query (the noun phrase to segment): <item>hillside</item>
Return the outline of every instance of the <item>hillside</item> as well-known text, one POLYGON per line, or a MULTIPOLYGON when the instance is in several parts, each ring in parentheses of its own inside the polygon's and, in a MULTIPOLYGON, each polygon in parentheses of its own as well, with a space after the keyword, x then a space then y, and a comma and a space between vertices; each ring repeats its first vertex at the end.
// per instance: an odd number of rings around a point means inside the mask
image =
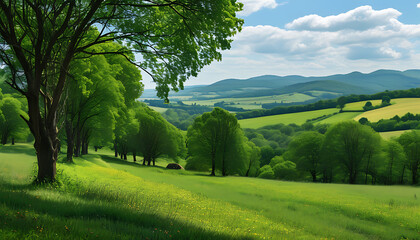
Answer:
POLYGON ((372 93, 372 90, 362 87, 357 86, 342 82, 331 80, 318 80, 302 83, 294 84, 280 88, 274 89, 256 91, 240 94, 232 96, 236 98, 249 97, 257 97, 274 95, 278 94, 297 93, 305 93, 310 95, 314 91, 322 93, 316 97, 323 99, 328 98, 334 98, 338 95, 363 94, 367 94, 372 93))
MULTIPOLYGON (((394 71, 396 70, 380 70, 369 73, 351 72, 353 73, 316 77, 307 77, 294 75, 288 76, 265 75, 246 79, 228 79, 222 80, 207 86, 188 86, 183 91, 169 94, 173 98, 178 98, 187 96, 190 98, 207 99, 227 97, 265 96, 296 92, 301 93, 312 91, 325 91, 330 93, 343 94, 365 94, 378 92, 388 90, 394 90, 415 88, 420 86, 420 70, 394 71), (316 82, 311 84, 308 82, 316 82)), ((155 97, 154 90, 146 90, 142 98, 146 98, 155 97)))
MULTIPOLYGON (((420 98, 400 98, 391 100, 392 105, 385 107, 365 112, 348 112, 338 113, 339 109, 334 108, 312 111, 276 115, 253 118, 238 120, 243 128, 258 128, 281 123, 285 124, 289 124, 293 123, 298 124, 302 124, 311 119, 316 119, 311 123, 318 124, 333 124, 341 121, 353 119, 357 121, 362 117, 366 117, 369 121, 374 122, 384 119, 388 119, 393 117, 396 115, 402 116, 409 112, 415 114, 420 114, 420 98)), ((361 101, 352 103, 346 104, 345 111, 359 111, 363 110, 363 107, 367 101, 361 101)), ((379 100, 370 101, 375 105, 381 104, 379 100)))
POLYGON ((138 164, 119 160, 109 156, 107 151, 101 150, 99 155, 89 155, 83 158, 77 158, 75 164, 58 164, 61 184, 54 187, 37 187, 29 185, 32 167, 36 159, 29 143, 16 146, 0 146, 0 238, 5 239, 182 239, 380 239, 398 239, 405 238, 414 239, 418 237, 420 217, 420 203, 414 196, 420 196, 419 188, 395 186, 374 186, 300 183, 236 177, 210 177, 196 172, 169 170, 159 167, 144 167, 138 164))

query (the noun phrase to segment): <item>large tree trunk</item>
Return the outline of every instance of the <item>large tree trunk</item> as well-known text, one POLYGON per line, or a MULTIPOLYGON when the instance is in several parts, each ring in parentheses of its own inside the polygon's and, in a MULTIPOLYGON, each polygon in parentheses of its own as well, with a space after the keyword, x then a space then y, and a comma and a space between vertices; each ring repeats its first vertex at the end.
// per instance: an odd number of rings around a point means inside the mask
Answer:
POLYGON ((5 132, 3 132, 2 138, 1 141, 2 146, 3 145, 7 144, 8 134, 6 130, 5 132))
POLYGON ((11 142, 12 145, 15 145, 15 139, 16 138, 12 137, 11 142))
POLYGON ((415 185, 418 183, 417 172, 417 167, 416 167, 412 169, 412 184, 415 185))
POLYGON ((313 181, 314 182, 318 181, 317 180, 316 171, 312 171, 314 170, 310 171, 313 181))
POLYGON ((114 154, 115 158, 118 158, 118 152, 117 145, 114 141, 114 154))
POLYGON ((134 150, 133 155, 133 161, 136 162, 136 152, 134 150))
POLYGON ((215 155, 213 152, 211 155, 212 167, 211 176, 215 176, 215 155))
POLYGON ((75 147, 74 154, 75 157, 80 157, 81 153, 81 149, 82 139, 81 135, 80 130, 77 130, 76 137, 75 147))
POLYGON ((67 162, 73 162, 74 143, 73 128, 72 123, 68 120, 67 119, 65 123, 67 142, 67 162))

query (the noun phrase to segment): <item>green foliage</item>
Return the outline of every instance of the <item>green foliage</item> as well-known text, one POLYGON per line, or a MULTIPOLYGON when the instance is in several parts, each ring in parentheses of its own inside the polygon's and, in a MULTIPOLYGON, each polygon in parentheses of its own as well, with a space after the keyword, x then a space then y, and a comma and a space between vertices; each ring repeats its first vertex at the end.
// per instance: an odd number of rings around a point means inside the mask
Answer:
MULTIPOLYGON (((236 118, 227 111, 220 108, 215 108, 212 112, 204 114, 196 118, 192 126, 188 129, 187 138, 187 144, 189 156, 194 160, 191 161, 201 161, 206 167, 209 163, 212 171, 211 175, 215 175, 215 170, 220 170, 223 176, 228 174, 243 173, 248 161, 243 157, 245 153, 244 148, 245 140, 241 129, 236 118)), ((187 167, 191 169, 195 164, 192 165, 188 164, 189 159, 187 159, 187 167)))
POLYGON ((266 165, 264 166, 259 169, 259 173, 258 178, 270 179, 274 179, 275 178, 274 173, 270 165, 266 165))
POLYGON ((313 182, 317 182, 317 175, 321 172, 319 167, 321 159, 321 152, 325 137, 321 134, 317 132, 309 131, 301 134, 295 137, 290 143, 288 149, 288 155, 291 161, 295 162, 297 164, 297 168, 302 171, 305 171, 311 174, 313 182))
POLYGON ((335 158, 341 166, 341 169, 346 173, 349 183, 354 184, 357 182, 358 176, 364 165, 365 165, 369 168, 369 162, 374 155, 377 154, 378 148, 380 145, 381 138, 373 129, 368 126, 359 124, 358 122, 352 121, 346 121, 334 125, 326 132, 325 141, 323 152, 327 153, 330 156, 327 158, 335 158))
POLYGON ((383 182, 388 185, 391 185, 396 183, 403 184, 404 182, 404 171, 407 159, 403 148, 400 143, 394 140, 390 140, 385 143, 384 149, 385 155, 385 159, 382 170, 383 176, 383 182))
POLYGON ((166 121, 160 114, 145 106, 139 105, 139 107, 134 110, 135 118, 139 125, 137 134, 135 130, 129 132, 134 133, 132 145, 133 145, 136 152, 141 153, 144 159, 143 164, 148 163, 149 166, 152 161, 154 166, 157 158, 163 155, 165 155, 171 158, 175 158, 178 156, 183 156, 185 153, 184 137, 178 129, 166 121))
POLYGON ((409 131, 411 132, 406 132, 401 135, 398 139, 398 141, 403 147, 405 151, 407 158, 406 166, 411 172, 411 183, 415 185, 416 184, 418 184, 418 177, 419 179, 418 173, 420 166, 420 134, 416 131, 409 131))
POLYGON ((297 176, 296 165, 296 164, 290 161, 282 161, 274 166, 273 169, 274 174, 275 178, 283 180, 295 180, 297 176))
POLYGON ((1 144, 6 144, 9 140, 14 139, 19 140, 25 142, 29 134, 29 129, 24 121, 20 116, 28 116, 24 111, 24 106, 20 101, 9 94, 4 94, 6 95, 0 96, 0 132, 1 144))

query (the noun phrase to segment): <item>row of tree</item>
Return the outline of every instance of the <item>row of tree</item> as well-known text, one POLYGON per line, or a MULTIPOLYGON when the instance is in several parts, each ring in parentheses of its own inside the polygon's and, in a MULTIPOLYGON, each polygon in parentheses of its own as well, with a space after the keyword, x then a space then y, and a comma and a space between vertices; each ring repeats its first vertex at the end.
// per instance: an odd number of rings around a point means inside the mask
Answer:
POLYGON ((418 171, 420 167, 420 133, 413 131, 404 133, 397 139, 385 141, 371 127, 352 121, 346 121, 331 126, 325 134, 313 131, 306 131, 294 137, 286 151, 281 157, 274 157, 268 165, 262 167, 259 171, 259 177, 268 178, 276 178, 288 180, 304 180, 309 176, 313 182, 346 182, 352 184, 358 183, 369 184, 402 184, 407 183, 418 184, 418 171), (277 170, 273 167, 280 163, 284 164, 278 166, 277 170), (278 171, 282 170, 283 174, 278 171))

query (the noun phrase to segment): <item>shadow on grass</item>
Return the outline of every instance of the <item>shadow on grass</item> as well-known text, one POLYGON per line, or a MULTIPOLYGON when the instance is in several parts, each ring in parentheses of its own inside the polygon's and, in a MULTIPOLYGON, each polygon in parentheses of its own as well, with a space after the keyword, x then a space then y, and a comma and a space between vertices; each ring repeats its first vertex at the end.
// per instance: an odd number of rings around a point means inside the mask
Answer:
MULTIPOLYGON (((150 168, 161 169, 161 170, 173 172, 173 171, 181 173, 186 170, 180 170, 168 169, 164 167, 160 166, 152 166, 144 165, 143 166, 142 161, 135 162, 131 162, 127 160, 117 158, 108 156, 106 155, 99 155, 105 162, 117 164, 122 165, 131 166, 141 168, 150 168)), ((192 171, 186 171, 192 174, 185 174, 183 175, 203 176, 209 176, 210 178, 210 174, 208 173, 192 171)), ((211 176, 214 177, 224 177, 222 176, 211 176)))
POLYGON ((11 154, 21 153, 26 154, 30 156, 36 156, 36 154, 35 150, 32 145, 26 144, 22 144, 24 145, 18 144, 14 145, 0 145, 0 153, 13 153, 11 154))
MULTIPOLYGON (((209 231, 197 226, 168 217, 163 217, 160 215, 141 212, 121 206, 121 204, 113 204, 101 202, 94 200, 79 199, 75 196, 70 196, 66 199, 51 200, 53 197, 49 199, 43 199, 44 197, 41 192, 38 197, 35 191, 32 195, 27 191, 18 191, 10 184, 0 184, 0 228, 5 232, 14 232, 21 236, 27 236, 33 234, 35 229, 36 234, 40 236, 57 236, 57 239, 62 238, 75 239, 79 238, 112 239, 121 236, 125 239, 233 239, 253 239, 242 236, 233 236, 221 233, 209 231), (44 231, 39 232, 39 227, 43 227, 44 231), (95 236, 88 235, 92 232, 96 233, 95 236), (67 227, 73 230, 69 233, 67 227)), ((53 189, 52 192, 46 194, 61 194, 53 189)))

